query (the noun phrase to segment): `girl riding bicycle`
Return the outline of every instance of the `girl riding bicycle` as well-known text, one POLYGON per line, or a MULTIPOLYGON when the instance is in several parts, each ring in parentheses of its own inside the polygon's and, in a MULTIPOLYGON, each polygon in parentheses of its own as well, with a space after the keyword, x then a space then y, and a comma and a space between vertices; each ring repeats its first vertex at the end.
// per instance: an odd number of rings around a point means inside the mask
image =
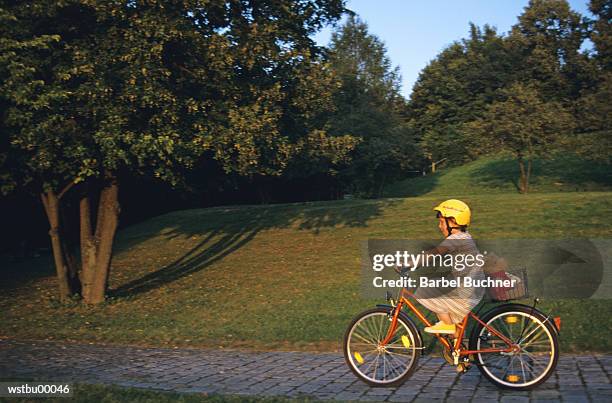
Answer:
MULTIPOLYGON (((436 256, 453 257, 447 267, 452 266, 452 274, 460 285, 452 290, 421 287, 413 294, 403 288, 398 299, 394 300, 389 292, 386 296, 387 304, 380 304, 357 315, 350 323, 345 333, 343 347, 345 361, 353 373, 369 385, 385 387, 400 385, 417 370, 419 358, 426 347, 415 320, 425 324, 427 332, 435 334, 433 340, 441 343, 444 359, 460 373, 467 371, 473 362, 485 378, 499 387, 515 390, 528 390, 540 385, 550 377, 558 363, 560 319, 537 310, 537 297, 531 306, 518 303, 509 303, 510 299, 524 298, 525 293, 495 300, 505 303, 472 313, 486 291, 482 287, 465 287, 465 277, 485 281, 482 265, 464 265, 466 256, 473 255, 473 260, 477 260, 478 250, 466 228, 470 223, 470 208, 464 203, 455 199, 445 201, 436 207, 439 228, 446 240, 427 252, 424 261, 428 262, 431 255, 437 262, 436 256), (410 299, 415 299, 438 316, 439 322, 433 325, 410 299)), ((398 270, 403 275, 405 270, 417 268, 412 267, 398 270)), ((522 273, 523 282, 528 278, 522 273)))
MULTIPOLYGON (((446 334, 456 334, 457 330, 455 324, 460 323, 463 319, 481 300, 484 294, 484 288, 466 287, 461 285, 449 291, 432 288, 419 288, 414 295, 415 299, 422 305, 437 315, 439 322, 432 326, 426 327, 425 331, 429 333, 446 334)), ((471 212, 469 206, 460 200, 452 199, 443 202, 433 209, 437 212, 438 228, 446 239, 436 247, 428 251, 427 254, 434 255, 460 255, 458 254, 477 256, 479 252, 475 243, 467 230, 471 220, 471 212)), ((469 267, 461 265, 461 268, 453 267, 452 276, 456 278, 467 277, 474 279, 484 279, 484 274, 481 266, 475 265, 469 267)), ((407 296, 409 292, 405 288, 400 295, 407 296)))

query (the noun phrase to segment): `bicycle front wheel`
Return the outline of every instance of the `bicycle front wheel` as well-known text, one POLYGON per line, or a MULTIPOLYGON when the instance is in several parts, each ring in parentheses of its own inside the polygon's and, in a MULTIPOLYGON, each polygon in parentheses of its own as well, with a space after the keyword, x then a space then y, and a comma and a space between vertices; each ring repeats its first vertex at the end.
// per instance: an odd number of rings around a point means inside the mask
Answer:
POLYGON ((345 334, 344 341, 344 354, 346 362, 355 375, 371 386, 396 386, 402 383, 411 376, 415 369, 418 359, 418 351, 421 347, 418 332, 412 323, 400 315, 396 329, 388 344, 381 345, 387 334, 391 324, 390 309, 381 307, 365 311, 353 319, 345 334))
MULTIPOLYGON (((557 331, 552 323, 540 312, 528 306, 513 304, 494 309, 483 315, 483 322, 514 342, 521 350, 510 353, 476 353, 475 357, 477 366, 483 375, 497 386, 508 389, 521 390, 531 389, 541 384, 551 375, 555 368, 558 360, 559 352, 557 331)), ((505 343, 486 328, 483 324, 478 323, 473 330, 470 340, 470 349, 477 350, 505 347, 505 343)))

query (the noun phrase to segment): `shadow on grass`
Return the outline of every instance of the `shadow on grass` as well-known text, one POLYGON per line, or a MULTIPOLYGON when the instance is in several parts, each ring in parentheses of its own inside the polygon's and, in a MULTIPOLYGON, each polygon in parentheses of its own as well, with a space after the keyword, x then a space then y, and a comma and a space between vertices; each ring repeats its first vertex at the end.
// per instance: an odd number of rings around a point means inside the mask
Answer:
POLYGON ((160 269, 121 286, 111 292, 111 296, 123 297, 140 294, 177 280, 183 277, 202 270, 235 251, 247 243, 259 232, 258 228, 245 229, 240 231, 223 233, 221 237, 213 241, 214 237, 222 232, 218 230, 214 230, 208 233, 205 238, 181 257, 172 263, 160 269))
MULTIPOLYGON (((340 226, 357 227, 367 225, 367 221, 373 217, 381 214, 383 210, 399 201, 352 201, 350 202, 339 202, 319 203, 311 206, 307 203, 302 206, 291 205, 281 206, 219 209, 219 214, 210 213, 198 216, 198 210, 172 213, 162 218, 174 224, 173 229, 164 234, 169 240, 178 237, 203 237, 200 241, 182 256, 170 264, 127 283, 111 291, 111 296, 120 297, 134 296, 173 282, 189 275, 203 270, 246 245, 262 230, 292 227, 317 233, 322 229, 340 226)), ((122 245, 121 249, 134 246, 134 242, 128 242, 122 245)))

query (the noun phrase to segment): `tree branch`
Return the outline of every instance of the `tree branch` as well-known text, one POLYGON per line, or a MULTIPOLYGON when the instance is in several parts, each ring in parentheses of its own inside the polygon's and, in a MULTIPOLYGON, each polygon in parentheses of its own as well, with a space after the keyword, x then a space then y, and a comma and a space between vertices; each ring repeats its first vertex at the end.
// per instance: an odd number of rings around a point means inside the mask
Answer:
POLYGON ((64 194, 72 188, 75 184, 75 182, 71 182, 65 186, 63 190, 59 193, 58 198, 58 200, 61 199, 64 194))

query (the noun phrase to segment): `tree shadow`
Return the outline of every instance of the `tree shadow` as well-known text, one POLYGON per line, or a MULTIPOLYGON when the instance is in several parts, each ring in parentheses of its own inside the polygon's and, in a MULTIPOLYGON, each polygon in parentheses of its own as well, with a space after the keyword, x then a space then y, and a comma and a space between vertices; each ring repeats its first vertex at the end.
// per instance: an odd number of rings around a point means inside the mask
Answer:
POLYGON ((169 240, 176 238, 201 237, 200 241, 174 262, 111 290, 110 295, 116 297, 135 296, 174 282, 184 277, 201 271, 245 246, 261 231, 269 229, 293 228, 297 230, 318 232, 323 228, 346 227, 362 227, 367 225, 367 221, 380 214, 387 208, 400 201, 386 200, 366 200, 358 201, 305 203, 286 205, 216 208, 206 214, 199 214, 208 210, 188 210, 166 214, 158 219, 158 227, 147 222, 145 229, 128 228, 127 231, 133 230, 138 236, 127 236, 117 244, 116 253, 136 246, 140 242, 159 233, 159 227, 167 223, 172 223, 172 229, 164 232, 165 238, 169 240))
POLYGON ((122 285, 111 292, 111 296, 122 297, 140 294, 177 280, 181 278, 204 269, 219 260, 235 251, 247 243, 259 232, 258 228, 245 229, 245 228, 241 231, 225 233, 219 239, 213 240, 220 232, 219 230, 210 231, 205 238, 174 262, 142 277, 122 285))

